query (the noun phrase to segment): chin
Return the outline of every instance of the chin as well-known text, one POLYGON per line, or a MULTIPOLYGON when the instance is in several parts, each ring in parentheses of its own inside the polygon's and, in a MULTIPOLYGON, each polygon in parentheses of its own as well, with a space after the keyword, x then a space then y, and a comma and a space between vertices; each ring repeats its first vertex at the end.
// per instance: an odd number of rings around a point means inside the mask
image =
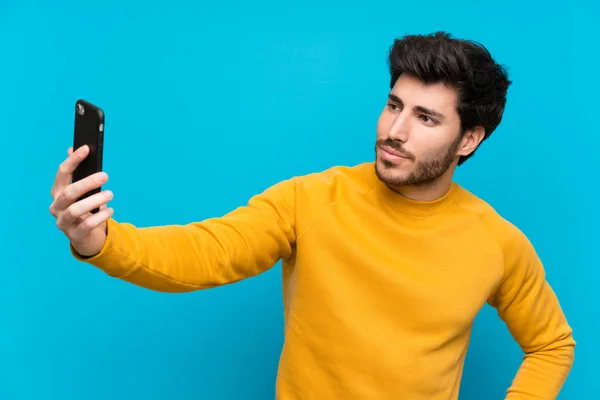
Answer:
POLYGON ((383 182, 389 185, 393 185, 395 186, 401 184, 406 180, 410 173, 399 166, 388 161, 387 160, 377 159, 375 167, 378 178, 383 182))

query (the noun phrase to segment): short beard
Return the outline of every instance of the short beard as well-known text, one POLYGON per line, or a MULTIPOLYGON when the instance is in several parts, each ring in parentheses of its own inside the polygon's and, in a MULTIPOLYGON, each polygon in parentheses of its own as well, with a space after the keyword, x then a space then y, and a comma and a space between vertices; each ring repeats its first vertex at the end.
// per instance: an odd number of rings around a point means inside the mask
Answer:
MULTIPOLYGON (((445 173, 449 168, 454 160, 455 154, 460 144, 463 135, 459 135, 459 137, 442 153, 424 160, 417 162, 413 170, 405 177, 394 175, 394 164, 386 160, 380 160, 385 169, 381 170, 379 164, 375 162, 376 174, 380 180, 390 186, 398 187, 407 186, 425 186, 432 183, 445 173)), ((391 139, 377 141, 376 148, 382 145, 387 145, 398 150, 398 143, 391 143, 391 139)))

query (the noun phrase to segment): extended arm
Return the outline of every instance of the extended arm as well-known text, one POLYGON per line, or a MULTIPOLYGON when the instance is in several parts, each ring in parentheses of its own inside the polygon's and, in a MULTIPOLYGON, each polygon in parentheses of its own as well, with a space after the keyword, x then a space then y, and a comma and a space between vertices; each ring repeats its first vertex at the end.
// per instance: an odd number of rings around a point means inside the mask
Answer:
POLYGON ((90 258, 82 258, 71 248, 73 255, 78 259, 96 266, 112 276, 152 290, 171 292, 183 292, 213 287, 231 283, 260 274, 273 266, 279 259, 291 256, 295 240, 294 218, 295 214, 295 180, 288 180, 277 184, 251 199, 247 205, 236 209, 224 216, 185 225, 176 225, 139 228, 129 224, 109 220, 106 240, 100 253, 90 258))

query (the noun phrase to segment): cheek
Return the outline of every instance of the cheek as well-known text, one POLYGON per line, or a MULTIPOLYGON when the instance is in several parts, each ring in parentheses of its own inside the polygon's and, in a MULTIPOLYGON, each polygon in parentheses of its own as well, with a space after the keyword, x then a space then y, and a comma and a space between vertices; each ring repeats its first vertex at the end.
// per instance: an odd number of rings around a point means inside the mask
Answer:
POLYGON ((425 161, 438 158, 447 148, 448 144, 441 141, 433 135, 429 134, 430 135, 414 135, 411 143, 407 143, 407 150, 411 151, 416 158, 416 161, 425 161))
POLYGON ((379 117, 378 121, 377 122, 377 137, 379 138, 383 138, 386 136, 389 129, 389 124, 388 119, 390 118, 386 118, 385 113, 382 113, 379 117))
POLYGON ((433 145, 431 144, 425 149, 418 154, 418 161, 427 161, 438 160, 445 157, 449 149, 450 143, 442 145, 440 144, 433 145))

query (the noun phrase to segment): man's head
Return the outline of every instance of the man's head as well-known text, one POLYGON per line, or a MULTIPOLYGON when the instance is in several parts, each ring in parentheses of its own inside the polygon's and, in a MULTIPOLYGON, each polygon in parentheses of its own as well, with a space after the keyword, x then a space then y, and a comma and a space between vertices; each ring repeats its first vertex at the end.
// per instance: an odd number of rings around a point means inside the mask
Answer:
POLYGON ((500 123, 506 101, 506 95, 510 82, 504 69, 494 61, 489 52, 482 46, 470 41, 455 39, 443 32, 430 35, 411 35, 395 40, 389 54, 390 85, 391 89, 387 103, 380 116, 377 127, 376 162, 377 173, 380 179, 391 186, 420 186, 430 184, 443 177, 451 177, 455 167, 470 158, 482 141, 488 138, 500 123))

